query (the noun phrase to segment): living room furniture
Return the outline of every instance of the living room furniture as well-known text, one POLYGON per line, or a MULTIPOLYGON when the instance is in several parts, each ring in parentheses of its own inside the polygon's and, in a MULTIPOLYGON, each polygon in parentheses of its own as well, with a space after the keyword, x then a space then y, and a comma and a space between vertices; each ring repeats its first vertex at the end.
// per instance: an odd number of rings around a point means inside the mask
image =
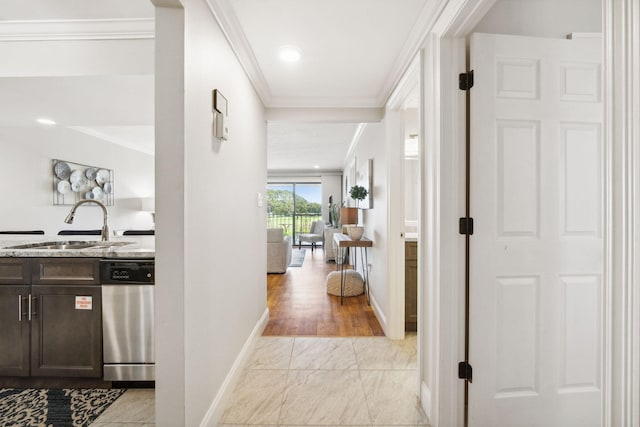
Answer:
POLYGON ((155 230, 151 229, 153 230, 125 230, 123 233, 124 236, 136 236, 151 235, 155 235, 155 230))
POLYGON ((43 235, 45 234, 43 230, 26 230, 22 231, 18 230, 19 231, 10 230, 6 230, 8 231, 0 231, 0 234, 11 235, 43 235))
POLYGON ((342 284, 342 271, 334 271, 329 273, 326 279, 326 285, 327 293, 331 295, 348 297, 351 296, 358 296, 364 292, 364 282, 361 274, 354 270, 346 270, 345 274, 344 287, 342 284))
POLYGON ((102 231, 103 230, 62 230, 58 232, 58 235, 101 235, 102 231))
POLYGON ((291 259, 292 245, 289 237, 285 237, 283 228, 267 228, 267 273, 285 273, 290 263, 291 259))
POLYGON ((352 240, 348 235, 340 233, 335 233, 333 238, 337 248, 336 259, 336 263, 341 274, 341 306, 343 303, 344 289, 346 282, 347 260, 349 256, 349 250, 353 247, 354 253, 352 258, 353 262, 353 269, 357 271, 357 254, 355 254, 355 249, 360 248, 360 256, 362 265, 364 288, 368 304, 370 303, 368 280, 368 257, 367 248, 372 247, 373 243, 370 239, 363 237, 359 240, 352 240))
POLYGON ((318 242, 322 242, 324 237, 324 224, 323 220, 317 220, 312 222, 309 233, 303 233, 299 234, 299 247, 300 249, 303 242, 311 243, 312 247, 312 253, 315 248, 318 242))
POLYGON ((324 248, 325 261, 335 260, 335 255, 333 235, 336 233, 340 233, 342 229, 332 227, 327 225, 324 230, 323 248, 324 248))

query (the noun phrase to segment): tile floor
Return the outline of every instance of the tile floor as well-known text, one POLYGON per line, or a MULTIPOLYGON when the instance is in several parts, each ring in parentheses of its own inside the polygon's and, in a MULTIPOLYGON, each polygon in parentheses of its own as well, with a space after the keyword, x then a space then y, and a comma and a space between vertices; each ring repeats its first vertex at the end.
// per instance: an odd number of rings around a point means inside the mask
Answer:
POLYGON ((427 420, 419 405, 416 394, 417 386, 416 361, 416 338, 414 334, 403 341, 394 341, 381 337, 337 338, 307 337, 264 337, 260 338, 223 415, 220 426, 373 426, 427 426, 427 420))
MULTIPOLYGON (((263 426, 427 426, 428 422, 417 400, 416 339, 414 334, 403 341, 395 341, 380 337, 336 338, 308 337, 260 337, 223 414, 219 427, 263 426)), ((130 389, 90 426, 95 427, 154 427, 154 390, 130 389)))
POLYGON ((92 423, 90 427, 151 427, 155 426, 155 397, 153 389, 129 389, 92 423))

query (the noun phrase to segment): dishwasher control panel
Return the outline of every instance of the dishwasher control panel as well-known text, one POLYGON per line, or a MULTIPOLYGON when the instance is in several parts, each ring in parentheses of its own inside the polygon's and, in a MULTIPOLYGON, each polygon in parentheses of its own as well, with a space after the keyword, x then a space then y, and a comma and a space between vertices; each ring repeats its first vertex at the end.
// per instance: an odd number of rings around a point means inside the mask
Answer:
POLYGON ((125 284, 153 284, 155 281, 154 264, 154 260, 100 260, 100 275, 102 284, 116 284, 120 283, 125 284))

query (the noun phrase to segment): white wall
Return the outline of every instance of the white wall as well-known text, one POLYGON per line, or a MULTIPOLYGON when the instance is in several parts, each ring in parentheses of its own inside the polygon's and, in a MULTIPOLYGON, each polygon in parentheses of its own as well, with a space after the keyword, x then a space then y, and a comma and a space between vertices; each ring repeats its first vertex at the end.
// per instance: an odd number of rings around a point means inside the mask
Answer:
POLYGON ((535 36, 542 37, 565 38, 567 34, 575 32, 601 32, 601 0, 498 0, 478 24, 473 32, 535 36))
POLYGON ((161 321, 157 331, 159 352, 165 352, 158 364, 158 380, 161 385, 157 390, 156 421, 157 426, 198 426, 205 420, 209 421, 216 408, 216 398, 244 345, 266 309, 266 246, 255 242, 266 242, 265 207, 257 207, 257 194, 266 192, 266 127, 263 105, 227 42, 204 0, 184 0, 184 42, 180 27, 181 11, 173 9, 158 10, 156 21, 157 41, 157 65, 164 68, 156 73, 157 92, 157 197, 158 209, 156 257, 167 277, 158 276, 156 288, 161 287, 157 310, 161 321), (229 141, 220 142, 212 138, 211 92, 218 88, 229 101, 229 141), (160 238, 164 231, 172 236, 171 240, 160 238))
POLYGON ((387 281, 387 201, 389 196, 387 192, 387 156, 385 142, 385 120, 380 123, 369 123, 365 128, 357 144, 352 151, 349 157, 345 159, 345 170, 356 157, 356 170, 364 167, 368 159, 373 159, 373 209, 360 210, 358 223, 365 226, 365 236, 373 240, 373 246, 369 251, 369 257, 368 262, 372 265, 369 273, 370 287, 370 293, 377 303, 383 319, 387 318, 389 307, 387 281))
POLYGON ((40 127, 0 127, 0 193, 4 202, 0 205, 0 230, 19 229, 41 229, 52 236, 62 229, 99 229, 103 225, 102 210, 95 205, 85 205, 79 209, 72 226, 63 222, 72 206, 53 206, 53 180, 52 159, 56 159, 113 169, 115 196, 114 206, 109 206, 109 225, 112 230, 133 228, 148 229, 153 225, 151 214, 140 211, 140 198, 152 196, 154 192, 154 159, 150 155, 97 139, 66 128, 60 129, 40 127))

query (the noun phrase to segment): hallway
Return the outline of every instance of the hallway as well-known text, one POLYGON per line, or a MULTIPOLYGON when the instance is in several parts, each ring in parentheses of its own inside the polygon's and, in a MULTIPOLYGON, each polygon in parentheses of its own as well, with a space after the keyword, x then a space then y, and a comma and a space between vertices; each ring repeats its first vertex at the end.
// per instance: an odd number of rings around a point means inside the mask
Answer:
POLYGON ((344 304, 340 305, 340 298, 326 293, 325 280, 328 274, 336 270, 336 263, 325 261, 324 250, 320 248, 312 252, 310 248, 306 248, 305 258, 302 267, 289 267, 285 274, 267 274, 267 305, 269 309, 269 321, 262 336, 340 336, 344 337, 363 336, 384 336, 384 332, 377 319, 371 306, 367 304, 365 295, 344 298, 344 304))
POLYGON ((394 341, 381 337, 337 338, 311 337, 260 337, 223 414, 220 426, 293 426, 312 425, 335 426, 347 425, 354 426, 427 426, 427 421, 416 396, 417 383, 416 364, 416 335, 410 335, 403 341, 394 341))

